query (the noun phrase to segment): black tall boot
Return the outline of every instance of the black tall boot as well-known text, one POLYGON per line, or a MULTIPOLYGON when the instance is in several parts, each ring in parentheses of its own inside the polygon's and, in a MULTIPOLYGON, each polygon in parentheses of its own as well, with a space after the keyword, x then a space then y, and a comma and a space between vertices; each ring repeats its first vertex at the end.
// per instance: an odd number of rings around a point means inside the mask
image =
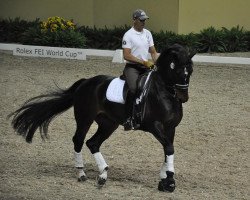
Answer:
POLYGON ((125 107, 126 111, 126 117, 127 119, 125 123, 123 124, 124 128, 125 131, 132 130, 132 129, 135 130, 139 128, 140 126, 141 125, 137 124, 135 120, 133 115, 134 111, 134 107, 135 101, 134 103, 135 97, 135 95, 130 92, 129 91, 126 99, 125 107))

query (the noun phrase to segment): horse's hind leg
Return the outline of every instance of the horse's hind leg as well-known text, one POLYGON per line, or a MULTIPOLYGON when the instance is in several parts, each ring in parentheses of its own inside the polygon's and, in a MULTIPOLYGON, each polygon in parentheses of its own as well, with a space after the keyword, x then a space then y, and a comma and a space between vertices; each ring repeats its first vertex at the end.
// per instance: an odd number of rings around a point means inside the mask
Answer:
POLYGON ((100 151, 100 147, 105 140, 117 129, 118 125, 118 124, 103 115, 99 115, 96 120, 96 121, 98 125, 98 129, 96 133, 86 142, 86 144, 90 150, 94 157, 98 167, 100 173, 98 179, 97 183, 99 188, 101 188, 105 183, 107 179, 107 176, 108 166, 100 151))
POLYGON ((91 113, 81 109, 82 108, 78 109, 77 110, 75 106, 75 117, 77 125, 77 128, 74 136, 73 137, 74 148, 75 166, 77 168, 78 172, 78 181, 85 181, 86 179, 86 175, 83 169, 84 167, 84 162, 82 156, 82 152, 81 152, 84 142, 86 135, 90 127, 94 120, 92 119, 95 117, 91 117, 91 113))
POLYGON ((87 123, 89 124, 83 124, 77 125, 77 128, 74 136, 73 137, 74 149, 75 167, 77 168, 78 174, 78 181, 84 181, 87 179, 83 167, 84 169, 84 162, 82 156, 82 151, 81 151, 84 141, 85 138, 91 124, 92 123, 87 123))

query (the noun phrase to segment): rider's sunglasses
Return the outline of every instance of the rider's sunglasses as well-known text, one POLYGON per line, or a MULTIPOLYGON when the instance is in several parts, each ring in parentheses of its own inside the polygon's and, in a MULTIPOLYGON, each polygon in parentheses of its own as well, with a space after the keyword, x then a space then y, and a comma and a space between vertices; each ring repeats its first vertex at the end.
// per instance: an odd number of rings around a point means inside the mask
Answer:
POLYGON ((143 19, 145 20, 141 20, 139 19, 140 22, 145 22, 147 20, 143 19))

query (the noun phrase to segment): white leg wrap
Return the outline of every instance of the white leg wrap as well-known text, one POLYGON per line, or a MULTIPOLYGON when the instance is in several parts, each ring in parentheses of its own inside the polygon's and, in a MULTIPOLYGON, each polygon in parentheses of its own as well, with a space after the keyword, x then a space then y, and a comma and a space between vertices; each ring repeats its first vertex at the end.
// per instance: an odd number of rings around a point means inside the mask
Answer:
POLYGON ((174 171, 174 155, 169 155, 171 156, 166 156, 167 158, 167 171, 175 172, 174 171))
POLYGON ((100 152, 96 152, 98 153, 93 154, 99 170, 100 174, 102 174, 105 168, 108 167, 108 166, 103 157, 101 153, 100 152))
POLYGON ((164 162, 161 168, 160 174, 160 178, 163 179, 167 178, 166 170, 167 171, 175 172, 174 171, 174 155, 169 155, 171 156, 166 156, 166 158, 167 162, 164 162))
POLYGON ((75 167, 79 168, 83 168, 84 166, 83 157, 82 159, 82 154, 80 151, 79 153, 75 152, 74 154, 75 160, 75 167))
POLYGON ((167 178, 167 173, 166 175, 167 168, 167 164, 168 163, 164 162, 161 168, 160 174, 160 178, 163 179, 167 178))

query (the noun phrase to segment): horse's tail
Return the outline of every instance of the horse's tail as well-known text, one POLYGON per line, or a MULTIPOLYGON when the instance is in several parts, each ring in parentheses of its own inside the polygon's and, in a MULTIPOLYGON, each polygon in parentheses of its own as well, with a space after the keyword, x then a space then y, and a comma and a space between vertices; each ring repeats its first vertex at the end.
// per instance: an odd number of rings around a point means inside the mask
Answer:
POLYGON ((14 116, 11 123, 15 131, 19 134, 25 137, 27 142, 31 143, 35 132, 39 127, 42 138, 47 137, 48 127, 53 118, 63 112, 70 108, 73 104, 73 100, 74 94, 76 90, 79 86, 85 79, 81 79, 76 82, 68 89, 65 90, 59 89, 56 91, 43 95, 38 96, 30 99, 26 102, 25 102, 23 106, 9 115, 9 117, 14 116))

